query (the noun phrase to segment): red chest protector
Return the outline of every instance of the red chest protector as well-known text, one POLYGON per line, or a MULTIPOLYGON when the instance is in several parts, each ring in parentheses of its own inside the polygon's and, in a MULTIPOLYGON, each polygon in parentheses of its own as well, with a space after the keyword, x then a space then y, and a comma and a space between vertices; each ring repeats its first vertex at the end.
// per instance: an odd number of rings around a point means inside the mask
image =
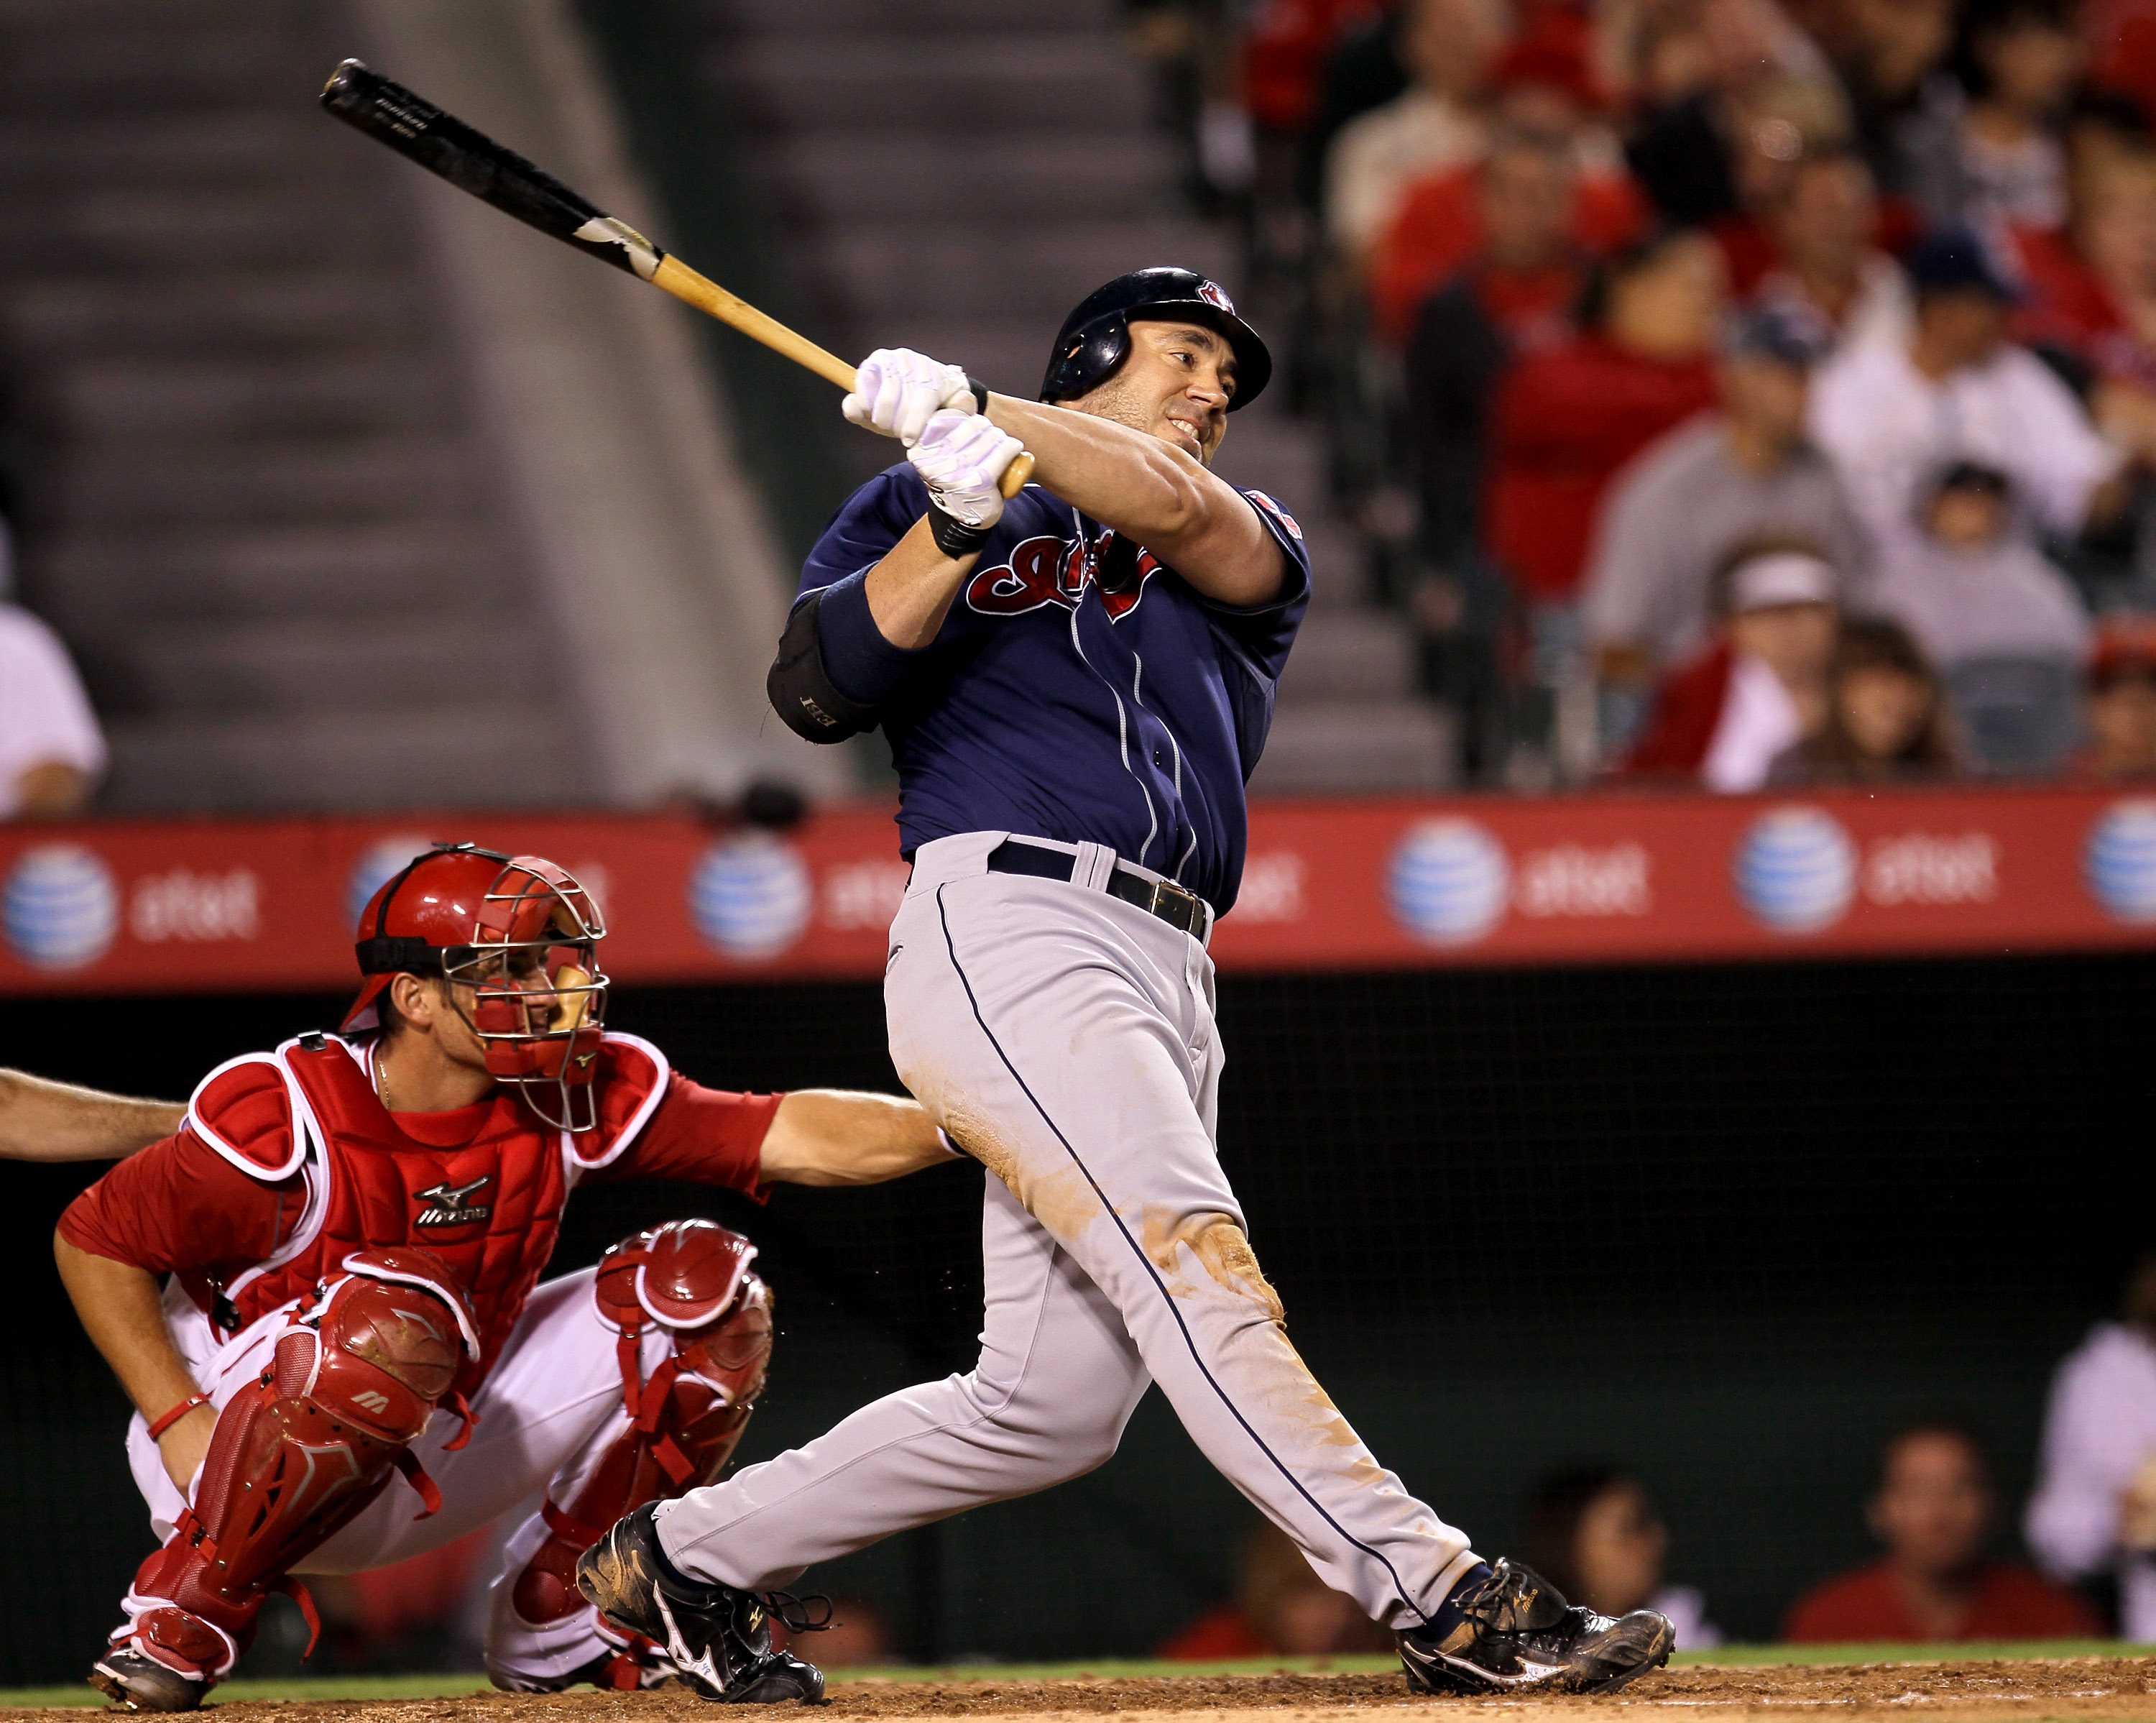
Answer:
POLYGON ((567 1196, 579 1175, 625 1153, 665 1094, 670 1069, 659 1050, 634 1036, 608 1034, 603 1047, 596 1128, 572 1136, 538 1122, 512 1092, 499 1090, 478 1132, 460 1147, 434 1148, 408 1135, 379 1100, 364 1047, 332 1036, 307 1036, 223 1065, 203 1081, 190 1103, 187 1127, 224 1159, 266 1184, 300 1176, 305 1192, 297 1227, 273 1257, 234 1277, 224 1290, 243 1327, 340 1272, 345 1257, 358 1249, 422 1245, 447 1263, 469 1297, 478 1323, 481 1356, 459 1376, 458 1389, 469 1393, 490 1370, 552 1252, 567 1196))

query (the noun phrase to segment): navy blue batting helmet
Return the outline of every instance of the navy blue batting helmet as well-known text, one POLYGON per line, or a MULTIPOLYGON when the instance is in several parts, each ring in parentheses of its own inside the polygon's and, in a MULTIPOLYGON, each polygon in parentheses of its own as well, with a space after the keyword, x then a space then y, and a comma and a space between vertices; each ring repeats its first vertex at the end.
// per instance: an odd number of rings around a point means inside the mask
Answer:
POLYGON ((1040 399, 1049 402, 1077 399, 1107 379, 1128 355, 1128 324, 1134 320, 1186 319, 1219 332, 1229 342, 1236 362, 1235 384, 1228 410, 1244 408, 1262 391, 1270 378, 1273 363, 1264 342, 1238 315, 1229 296, 1218 284, 1188 269, 1157 265, 1123 275, 1092 292, 1070 313, 1058 337, 1042 386, 1040 399))

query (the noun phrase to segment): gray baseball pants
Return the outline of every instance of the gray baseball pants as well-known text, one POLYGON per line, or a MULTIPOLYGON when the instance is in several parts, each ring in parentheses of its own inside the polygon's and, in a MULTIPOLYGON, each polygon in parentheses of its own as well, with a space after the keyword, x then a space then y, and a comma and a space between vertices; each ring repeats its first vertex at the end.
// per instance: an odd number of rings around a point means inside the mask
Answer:
POLYGON ((1199 940, 1101 889, 1116 858, 1100 845, 1053 845, 1079 857, 1071 883, 987 872, 986 858, 1007 835, 987 831, 923 846, 891 933, 886 987, 891 1057, 906 1084, 953 1139, 988 1167, 983 1233, 987 1305, 980 1360, 972 1373, 913 1387, 866 1406, 810 1443, 658 1508, 661 1546, 686 1575, 752 1590, 789 1587, 804 1569, 906 1529, 1076 1477, 1106 1462, 1148 1383, 1158 1382, 1207 1458, 1302 1549, 1322 1578, 1394 1628, 1421 1622, 1477 1561, 1466 1541, 1382 1468, 1317 1383, 1286 1335, 1279 1299, 1260 1271, 1214 1145, 1219 1072, 1211 960, 1199 940))

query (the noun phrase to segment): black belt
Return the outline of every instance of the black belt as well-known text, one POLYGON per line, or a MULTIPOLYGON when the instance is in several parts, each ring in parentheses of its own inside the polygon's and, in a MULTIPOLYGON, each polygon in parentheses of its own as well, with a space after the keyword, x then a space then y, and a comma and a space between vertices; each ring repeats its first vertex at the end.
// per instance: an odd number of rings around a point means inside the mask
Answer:
MULTIPOLYGON (((1212 907, 1202 898, 1172 881, 1156 878, 1118 861, 1104 887, 1107 893, 1136 907, 1202 941, 1209 933, 1213 917, 1212 907)), ((1009 838, 989 854, 986 863, 988 871, 1070 882, 1079 858, 1070 853, 1009 838)))

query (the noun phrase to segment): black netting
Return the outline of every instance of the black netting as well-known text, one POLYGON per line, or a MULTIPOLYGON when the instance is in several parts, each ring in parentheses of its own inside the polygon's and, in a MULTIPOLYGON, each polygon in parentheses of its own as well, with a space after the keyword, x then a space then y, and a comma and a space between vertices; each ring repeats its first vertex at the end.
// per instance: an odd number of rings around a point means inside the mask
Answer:
MULTIPOLYGON (((1223 1150, 1300 1346, 1387 1463, 1489 1550, 1507 1546, 1527 1480, 1557 1461, 1602 1456, 1640 1468, 1671 1525, 1671 1576, 1700 1587, 1726 1629, 1764 1638, 1801 1586, 1866 1551, 1860 1510, 1880 1436, 1911 1411, 1956 1407, 1989 1434, 2011 1500, 2025 1488, 2049 1368, 2112 1299, 2127 1260, 2150 1236, 2137 1155, 2151 1111, 2156 960, 2087 957, 1961 962, 1224 979, 1223 1150)), ((881 1603, 904 1644, 930 1655, 1074 1656, 1143 1652, 1224 1592, 1246 1512, 1151 1397, 1115 1463, 1057 1492, 986 1510, 842 1564, 817 1582, 881 1603)), ((767 1210, 689 1186, 608 1187, 578 1197, 561 1250, 564 1268, 664 1214, 706 1211, 753 1232, 780 1301, 783 1340, 745 1458, 806 1438, 869 1396, 965 1365, 978 1317, 978 1172, 956 1167, 871 1191, 782 1191, 767 1210)), ((124 1405, 80 1338, 49 1266, 48 1233, 79 1174, 12 1167, 8 1219, 26 1287, 0 1411, 0 1489, 23 1546, 61 1554, 0 1628, 0 1684, 77 1676, 147 1535, 117 1448, 124 1405)), ((875 990, 851 986, 625 991, 610 1021, 659 1041, 689 1074, 718 1085, 891 1087, 875 990)), ((140 1092, 180 1093, 217 1059, 333 1016, 334 1001, 285 998, 11 1005, 8 1057, 35 1069, 140 1092)))

